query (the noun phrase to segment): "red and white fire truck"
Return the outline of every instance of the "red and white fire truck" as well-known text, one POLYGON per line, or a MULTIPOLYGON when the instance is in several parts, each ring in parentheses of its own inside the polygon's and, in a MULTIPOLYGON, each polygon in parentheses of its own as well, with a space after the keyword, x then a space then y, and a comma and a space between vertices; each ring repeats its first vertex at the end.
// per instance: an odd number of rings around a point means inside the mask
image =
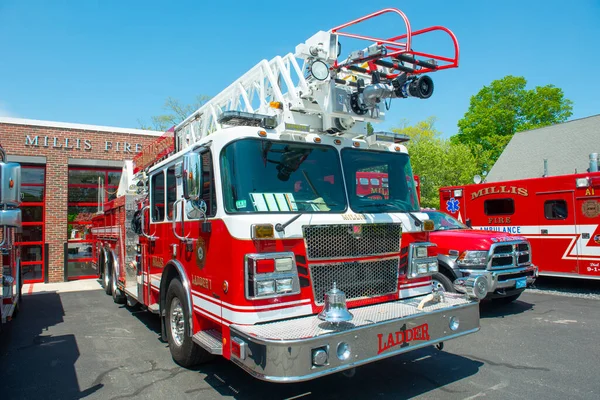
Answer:
POLYGON ((2 329, 2 325, 10 320, 18 311, 22 286, 20 263, 20 248, 14 245, 20 235, 21 225, 21 212, 18 208, 21 202, 21 168, 18 163, 6 162, 6 154, 0 145, 0 332, 2 329))
POLYGON ((478 299, 485 295, 487 283, 481 279, 464 279, 464 294, 441 295, 432 290, 431 275, 439 269, 427 238, 433 224, 419 211, 409 158, 400 136, 382 131, 367 135, 366 123, 382 122, 391 98, 429 98, 434 87, 431 78, 423 74, 458 66, 459 49, 455 36, 446 28, 438 26, 412 31, 406 16, 398 9, 385 9, 329 30, 318 32, 290 54, 261 62, 142 152, 124 168, 116 200, 103 205, 103 213, 96 218, 92 230, 98 245, 98 264, 107 293, 117 302, 139 303, 160 316, 163 336, 168 342, 174 361, 187 367, 220 354, 258 378, 279 383, 311 379, 472 333, 479 329, 478 299), (349 32, 353 27, 382 16, 399 17, 405 32, 382 39, 349 32), (411 39, 432 32, 447 34, 454 52, 448 57, 414 51, 411 39), (366 171, 384 172, 389 179, 386 193, 359 194, 357 179, 366 171), (342 54, 340 40, 368 43, 367 48, 342 54))
POLYGON ((440 200, 441 208, 456 218, 477 229, 508 233, 528 239, 531 244, 532 261, 539 267, 539 275, 593 279, 600 279, 600 172, 597 172, 597 155, 591 158, 590 172, 510 181, 484 183, 440 188, 440 200))

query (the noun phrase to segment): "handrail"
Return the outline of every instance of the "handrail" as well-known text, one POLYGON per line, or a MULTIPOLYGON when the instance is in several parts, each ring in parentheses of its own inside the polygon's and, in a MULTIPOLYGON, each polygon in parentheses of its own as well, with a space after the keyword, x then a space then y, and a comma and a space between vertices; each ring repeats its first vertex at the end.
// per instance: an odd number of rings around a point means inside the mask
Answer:
POLYGON ((176 238, 183 242, 187 242, 188 236, 180 236, 177 231, 176 226, 178 214, 177 211, 177 204, 180 203, 182 204, 181 211, 181 222, 180 224, 182 228, 182 234, 185 234, 184 215, 184 204, 185 199, 184 198, 180 198, 173 203, 173 208, 174 212, 173 214, 172 229, 174 234, 176 238))
POLYGON ((141 211, 141 232, 143 236, 152 241, 157 239, 159 237, 157 237, 153 235, 149 235, 145 232, 144 228, 145 224, 145 210, 150 208, 150 205, 147 205, 143 207, 141 211))

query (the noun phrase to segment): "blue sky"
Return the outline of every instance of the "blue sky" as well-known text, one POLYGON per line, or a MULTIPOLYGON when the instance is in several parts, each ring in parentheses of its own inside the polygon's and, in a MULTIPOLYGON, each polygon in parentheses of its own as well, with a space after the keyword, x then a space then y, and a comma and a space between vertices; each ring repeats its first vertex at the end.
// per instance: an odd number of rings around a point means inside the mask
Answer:
MULTIPOLYGON (((165 98, 169 96, 191 103, 197 94, 215 95, 259 61, 292 52, 296 46, 319 30, 325 30, 385 7, 397 7, 406 13, 414 29, 437 24, 452 29, 458 38, 461 50, 460 68, 434 73, 435 93, 429 100, 395 100, 385 122, 377 129, 387 129, 400 125, 404 119, 413 124, 432 115, 437 117, 437 127, 447 137, 457 132, 456 124, 468 108, 470 97, 491 81, 510 74, 525 76, 530 87, 552 84, 563 89, 567 98, 574 101, 574 119, 600 113, 600 0, 576 0, 569 2, 552 0, 454 1, 442 0, 416 1, 297 1, 215 2, 193 1, 66 1, 0 0, 0 115, 25 118, 137 128, 140 121, 161 113, 165 98)), ((404 32, 383 20, 376 29, 385 28, 386 33, 404 32)), ((440 38, 440 50, 449 49, 450 43, 440 38)))

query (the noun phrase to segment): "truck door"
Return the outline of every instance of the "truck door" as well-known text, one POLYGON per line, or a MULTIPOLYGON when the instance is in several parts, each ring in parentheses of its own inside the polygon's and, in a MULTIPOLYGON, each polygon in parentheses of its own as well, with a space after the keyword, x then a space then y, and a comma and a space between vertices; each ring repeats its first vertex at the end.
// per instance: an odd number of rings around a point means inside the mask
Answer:
POLYGON ((577 231, 580 236, 578 243, 579 247, 579 274, 586 277, 600 277, 600 193, 599 189, 593 188, 578 189, 576 196, 576 211, 578 212, 577 221, 577 231))
POLYGON ((578 257, 580 249, 578 242, 577 218, 574 206, 574 191, 565 191, 537 193, 534 212, 537 217, 539 228, 539 234, 532 238, 533 261, 538 265, 541 274, 554 275, 575 274, 579 273, 578 264, 578 257))

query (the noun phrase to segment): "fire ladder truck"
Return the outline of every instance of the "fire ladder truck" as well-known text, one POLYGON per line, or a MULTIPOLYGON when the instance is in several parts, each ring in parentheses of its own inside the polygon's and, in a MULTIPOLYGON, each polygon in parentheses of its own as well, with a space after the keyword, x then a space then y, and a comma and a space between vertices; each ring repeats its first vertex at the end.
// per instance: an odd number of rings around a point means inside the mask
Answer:
POLYGON ((20 248, 14 244, 20 236, 21 224, 21 212, 18 208, 21 202, 21 192, 20 188, 21 168, 18 163, 6 162, 6 153, 0 145, 0 227, 1 231, 0 244, 0 331, 2 331, 2 325, 12 319, 19 309, 22 284, 20 264, 20 248))
POLYGON ((438 344, 479 330, 478 299, 486 294, 486 280, 463 278, 464 294, 434 293, 430 276, 439 269, 428 233, 434 226, 420 211, 404 136, 386 132, 367 133, 367 123, 383 122, 391 98, 430 98, 434 83, 425 73, 458 67, 459 48, 454 33, 440 25, 413 31, 404 13, 391 7, 317 34, 296 47, 295 53, 262 61, 125 165, 116 199, 104 204, 91 229, 98 243, 98 265, 106 292, 118 303, 140 304, 160 316, 163 335, 177 364, 188 367, 221 354, 257 378, 278 383, 308 380, 423 347, 438 344), (447 57, 414 51, 411 39, 432 32, 446 34, 453 45, 453 56, 447 57), (406 32, 386 39, 348 31, 384 17, 400 18, 406 32), (357 193, 360 172, 379 171, 388 177, 386 193, 357 193), (342 56, 341 38, 350 42, 363 42, 359 49, 342 56))

